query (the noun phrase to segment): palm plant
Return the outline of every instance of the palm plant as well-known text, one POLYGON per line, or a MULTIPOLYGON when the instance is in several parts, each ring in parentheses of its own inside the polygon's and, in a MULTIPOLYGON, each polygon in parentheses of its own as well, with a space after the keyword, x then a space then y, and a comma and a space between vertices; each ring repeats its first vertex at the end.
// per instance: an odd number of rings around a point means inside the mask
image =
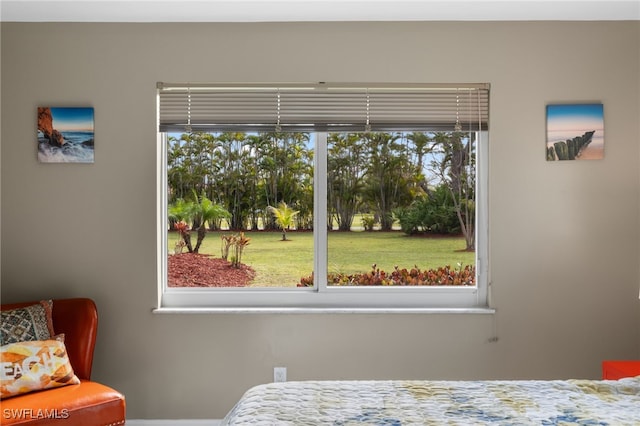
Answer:
POLYGON ((174 224, 174 228, 179 231, 183 241, 189 252, 198 253, 200 247, 206 235, 206 224, 211 223, 217 220, 230 217, 230 213, 220 205, 213 202, 204 195, 198 197, 194 190, 193 195, 195 201, 187 201, 183 199, 179 199, 170 205, 168 211, 169 220, 174 224), (189 223, 192 223, 194 227, 197 226, 197 242, 195 247, 191 246, 190 228, 189 223))
POLYGON ((189 203, 182 198, 179 198, 172 203, 168 205, 168 218, 171 229, 174 229, 175 224, 179 222, 187 222, 189 219, 189 210, 188 205, 189 203))
POLYGON ((288 228, 292 225, 295 217, 299 212, 291 208, 284 202, 279 202, 278 207, 268 206, 269 211, 273 214, 277 225, 281 228, 282 232, 282 241, 287 241, 286 232, 288 228))
POLYGON ((178 231, 184 244, 190 253, 194 250, 191 244, 190 233, 190 228, 188 223, 191 219, 191 203, 179 198, 168 207, 168 218, 172 228, 178 231))
POLYGON ((192 219, 200 224, 197 229, 197 243, 193 250, 194 253, 198 253, 200 247, 206 235, 206 224, 214 222, 223 218, 228 218, 232 216, 226 209, 219 204, 213 202, 203 194, 198 201, 191 204, 192 219))

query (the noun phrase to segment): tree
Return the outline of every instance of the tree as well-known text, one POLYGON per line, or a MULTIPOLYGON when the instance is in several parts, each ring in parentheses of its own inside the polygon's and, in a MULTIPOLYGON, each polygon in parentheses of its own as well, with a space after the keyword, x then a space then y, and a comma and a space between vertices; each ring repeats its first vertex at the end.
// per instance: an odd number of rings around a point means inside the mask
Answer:
POLYGON ((392 229, 393 221, 393 210, 400 206, 409 204, 414 197, 415 187, 415 168, 409 161, 405 146, 397 142, 401 135, 397 133, 366 133, 365 138, 369 152, 368 169, 366 175, 366 188, 364 193, 377 215, 383 231, 388 231, 392 229))
POLYGON ((365 172, 367 167, 366 148, 359 135, 355 133, 343 134, 334 133, 329 135, 328 142, 327 179, 329 208, 335 218, 339 231, 350 231, 354 217, 362 203, 362 194, 365 172))
POLYGON ((176 199, 189 197, 192 190, 201 193, 208 190, 212 179, 212 153, 215 148, 215 138, 211 134, 199 132, 182 134, 179 139, 170 135, 168 139, 168 168, 167 172, 170 202, 176 199))
POLYGON ((286 232, 293 223, 294 218, 299 212, 292 209, 284 202, 280 202, 278 207, 269 206, 268 209, 273 215, 277 224, 282 230, 282 241, 287 241, 286 232))
POLYGON ((415 159, 414 163, 416 176, 415 176, 417 185, 426 193, 428 191, 429 183, 424 173, 425 171, 425 167, 424 160, 425 156, 431 153, 433 149, 433 139, 425 132, 411 132, 406 136, 407 140, 412 142, 413 145, 412 149, 415 159))
POLYGON ((206 224, 221 218, 226 218, 231 215, 223 206, 214 203, 203 194, 199 198, 194 189, 193 194, 194 200, 185 200, 181 198, 169 205, 168 214, 169 220, 175 223, 175 229, 179 231, 183 241, 189 252, 198 253, 200 247, 206 235, 206 224), (195 247, 192 247, 190 233, 190 223, 197 228, 197 242, 195 247))
MULTIPOLYGON (((274 205, 284 200, 296 200, 297 206, 302 214, 305 223, 312 222, 307 218, 312 217, 313 207, 312 187, 313 179, 313 151, 308 148, 309 133, 290 133, 273 132, 263 134, 267 143, 261 144, 261 150, 259 160, 259 168, 262 177, 260 187, 260 198, 264 203, 263 207, 265 214, 269 212, 268 206, 274 205)), ((274 229, 277 225, 274 217, 265 215, 263 221, 265 229, 274 229)))
POLYGON ((259 229, 259 215, 264 206, 261 202, 259 195, 259 191, 261 178, 261 172, 259 164, 259 158, 264 148, 268 143, 262 133, 257 135, 248 135, 246 139, 246 146, 249 152, 248 159, 245 166, 245 173, 248 177, 247 188, 249 193, 248 202, 248 212, 251 230, 256 231, 259 229))
POLYGON ((457 216, 466 242, 466 250, 471 251, 475 250, 475 187, 476 183, 475 162, 475 133, 468 134, 460 132, 440 132, 435 134, 434 139, 440 153, 439 159, 432 162, 433 170, 447 186, 451 194, 454 207, 457 216))
POLYGON ((216 136, 217 144, 215 154, 215 162, 217 171, 214 182, 221 201, 231 214, 230 221, 230 229, 243 229, 247 224, 251 207, 252 176, 246 172, 251 170, 251 147, 246 134, 241 132, 224 132, 216 136))
POLYGON ((192 207, 193 217, 198 219, 200 225, 197 229, 197 243, 193 250, 194 253, 198 253, 203 240, 206 236, 206 224, 222 218, 228 218, 232 215, 222 206, 214 203, 203 194, 199 197, 199 202, 193 202, 192 207))

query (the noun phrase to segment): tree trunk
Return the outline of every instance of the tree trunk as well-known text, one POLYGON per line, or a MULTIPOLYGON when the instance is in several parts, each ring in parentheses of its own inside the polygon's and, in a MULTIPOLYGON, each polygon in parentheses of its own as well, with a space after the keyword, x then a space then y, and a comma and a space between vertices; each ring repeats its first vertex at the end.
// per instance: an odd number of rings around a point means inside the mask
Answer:
POLYGON ((206 229, 203 223, 198 229, 197 232, 197 242, 195 247, 193 251, 194 253, 198 253, 202 242, 204 239, 206 235, 206 229))
POLYGON ((190 234, 187 230, 187 232, 182 232, 181 234, 183 241, 184 241, 189 253, 191 253, 193 252, 193 248, 191 242, 190 234))

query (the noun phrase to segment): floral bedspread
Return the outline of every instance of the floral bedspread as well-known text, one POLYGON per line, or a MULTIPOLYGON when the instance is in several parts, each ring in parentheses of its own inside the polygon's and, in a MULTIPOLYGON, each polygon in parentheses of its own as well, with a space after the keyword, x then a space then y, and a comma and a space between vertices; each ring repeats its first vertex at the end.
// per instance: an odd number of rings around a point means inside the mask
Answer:
POLYGON ((640 425, 640 376, 616 381, 573 380, 537 381, 316 381, 273 383, 261 385, 249 389, 222 421, 222 425, 378 425, 382 426, 423 425, 640 425))

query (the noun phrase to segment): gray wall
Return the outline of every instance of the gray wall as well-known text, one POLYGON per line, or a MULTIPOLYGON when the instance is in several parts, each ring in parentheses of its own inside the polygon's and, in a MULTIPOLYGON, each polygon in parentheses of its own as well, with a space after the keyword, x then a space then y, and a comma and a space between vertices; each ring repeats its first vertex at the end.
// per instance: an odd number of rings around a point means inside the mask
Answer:
POLYGON ((273 366, 288 366, 289 379, 450 379, 599 377, 601 359, 640 357, 639 261, 639 174, 640 26, 638 22, 508 22, 422 23, 188 24, 40 24, 6 23, 2 25, 1 281, 3 301, 88 295, 96 300, 102 315, 93 377, 126 393, 129 418, 221 418, 248 387, 271 380, 273 366), (152 315, 156 300, 156 177, 155 82, 307 82, 491 82, 490 185, 490 264, 497 315, 152 315), (605 160, 552 163, 545 162, 545 105, 563 102, 603 102, 605 110, 605 160), (35 141, 36 107, 90 105, 96 109, 96 160, 94 165, 45 165, 37 163, 35 141), (499 340, 490 344, 495 329, 499 340))

